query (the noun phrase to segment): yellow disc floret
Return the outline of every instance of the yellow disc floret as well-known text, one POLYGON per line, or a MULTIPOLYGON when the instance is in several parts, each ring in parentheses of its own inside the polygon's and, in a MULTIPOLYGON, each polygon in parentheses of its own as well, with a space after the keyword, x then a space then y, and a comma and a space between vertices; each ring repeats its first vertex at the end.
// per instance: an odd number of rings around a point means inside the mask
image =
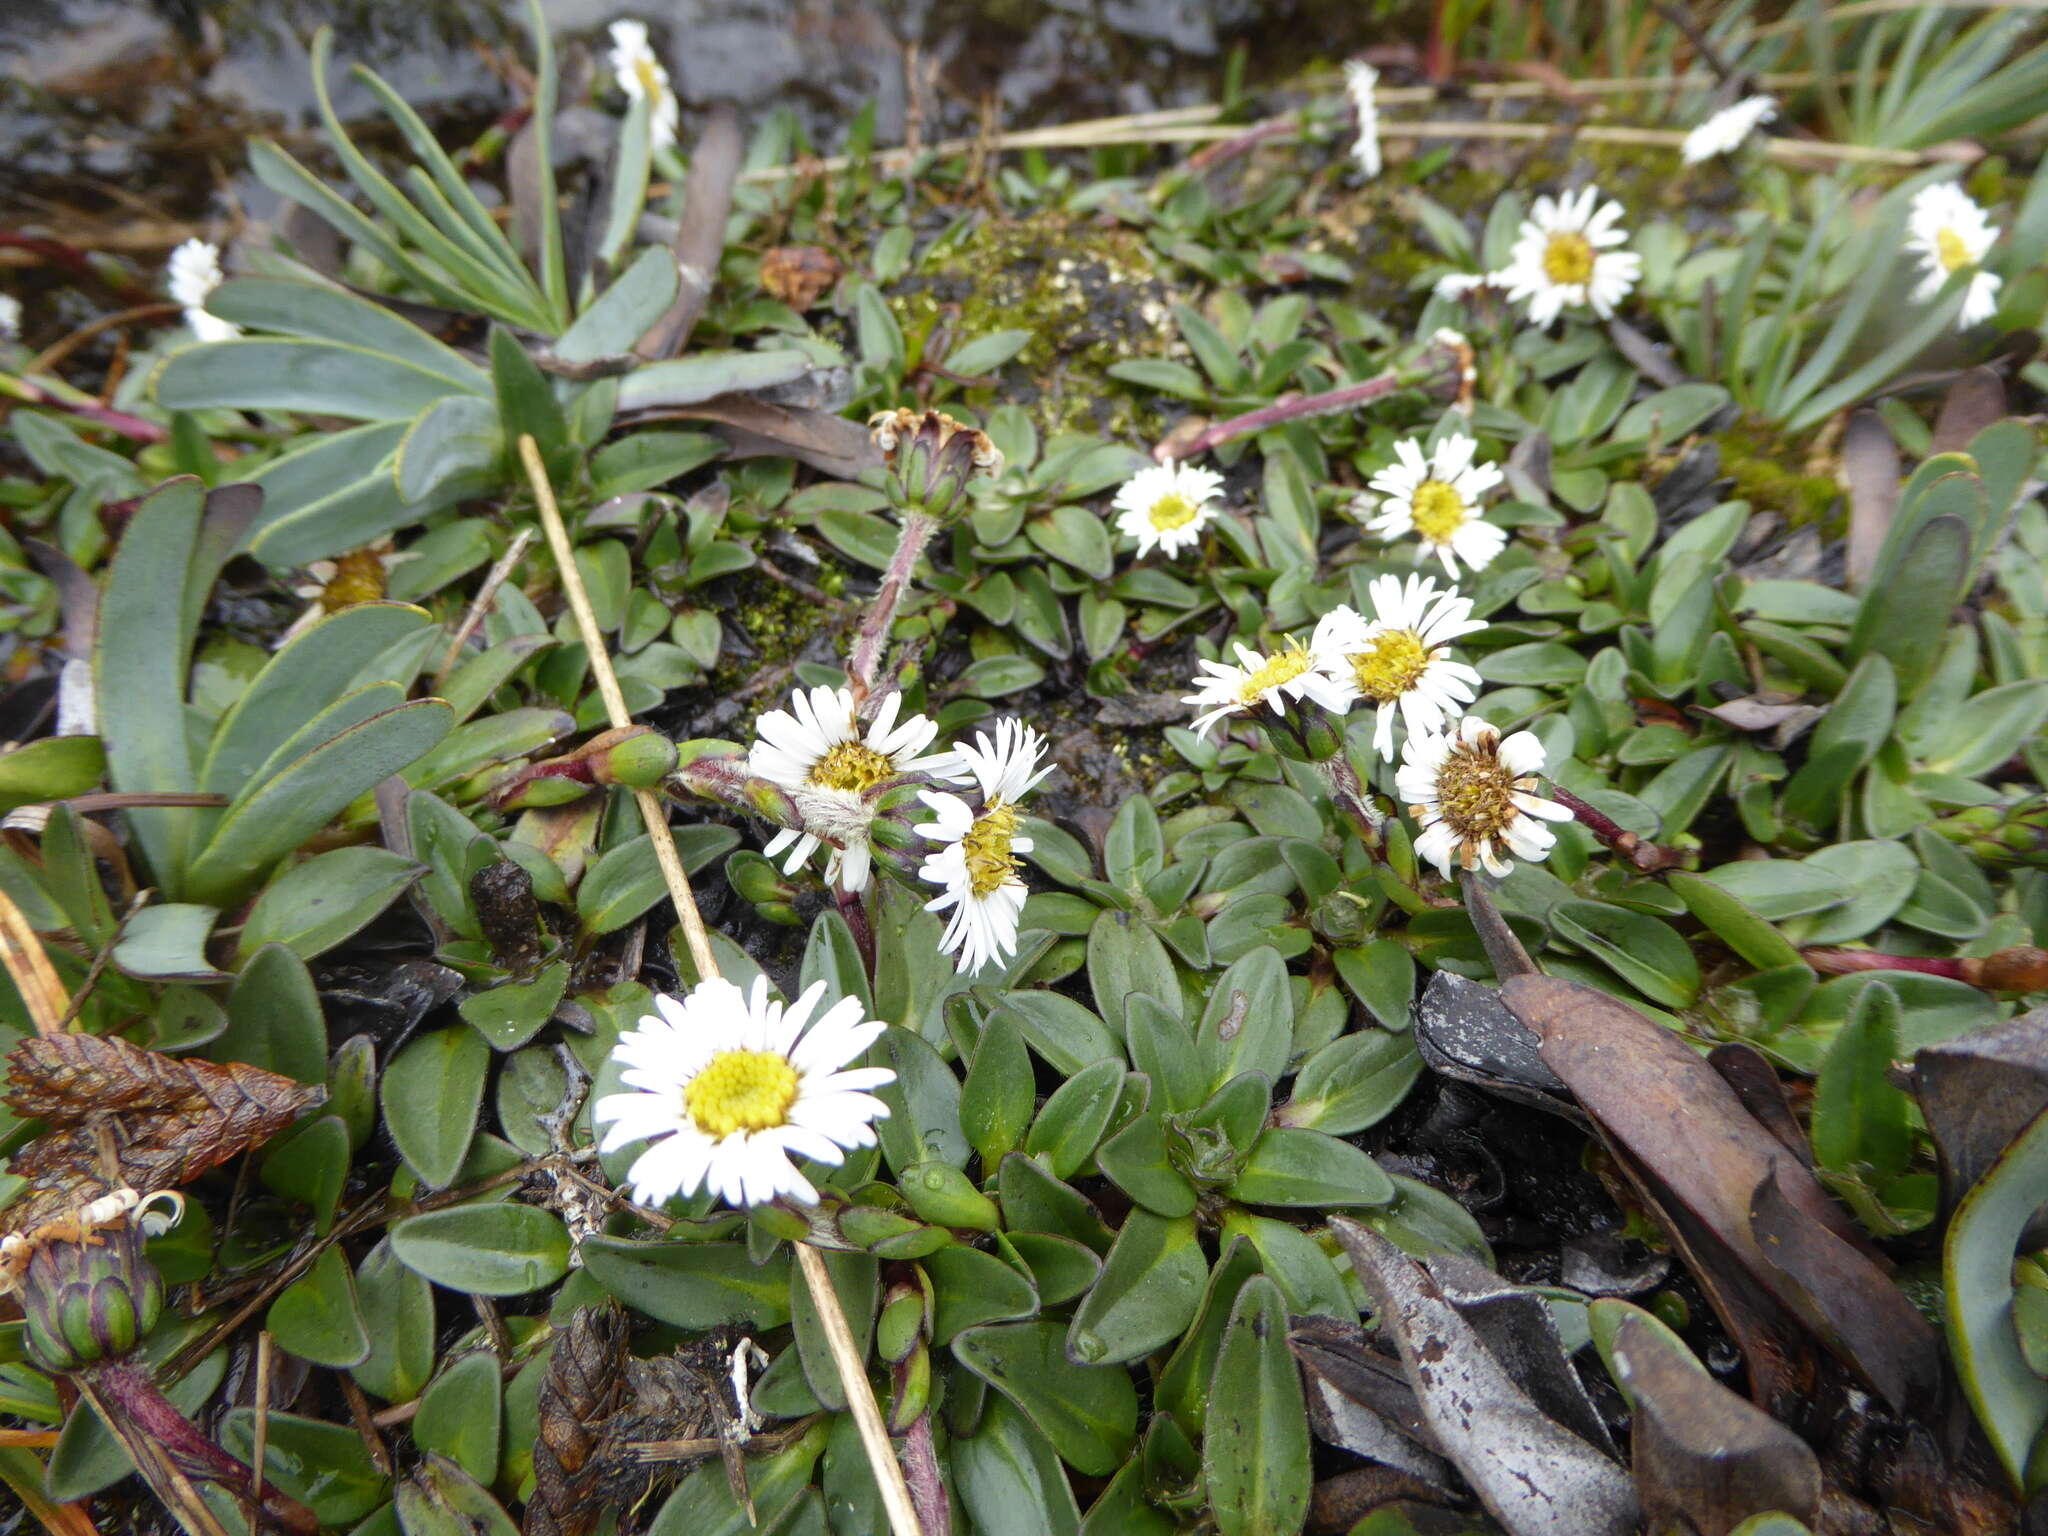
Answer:
POLYGON ((1413 689, 1427 668, 1431 655, 1414 630, 1387 630, 1375 637, 1364 650, 1351 653, 1349 658, 1360 694, 1373 702, 1386 703, 1395 700, 1413 689))
POLYGON ((1018 809, 999 800, 992 801, 961 841, 971 889, 975 896, 985 898, 991 895, 1016 873, 1018 861, 1011 847, 1019 816, 1018 809))
POLYGON ((1544 271, 1552 283, 1562 286, 1586 284, 1592 279, 1595 263, 1595 249, 1584 235, 1574 232, 1558 232, 1549 236, 1542 260, 1544 271))
POLYGON ((862 793, 895 775, 897 769, 889 758, 858 741, 843 741, 834 746, 820 758, 809 774, 809 783, 822 788, 862 793))
POLYGON ((1968 244, 1953 228, 1945 226, 1936 233, 1935 242, 1938 259, 1944 271, 1951 273, 1974 265, 1975 259, 1968 244))
POLYGON ((1148 510, 1147 516, 1152 526, 1162 532, 1182 528, 1195 520, 1200 509, 1193 501, 1178 492, 1168 492, 1157 499, 1148 510))
POLYGON ((331 613, 360 604, 382 599, 386 591, 386 569, 378 551, 372 548, 364 548, 343 555, 334 561, 335 573, 322 587, 318 600, 322 609, 331 613))
POLYGON ((1411 496, 1411 518, 1419 536, 1432 543, 1446 543, 1470 517, 1463 497, 1451 485, 1439 480, 1429 479, 1422 482, 1411 496))
POLYGON ((776 1052, 735 1050, 718 1053, 684 1088, 685 1105, 695 1125, 707 1135, 719 1139, 739 1133, 775 1129, 788 1123, 788 1112, 798 1096, 799 1077, 787 1058, 776 1052))
POLYGON ((1314 663, 1312 655, 1297 643, 1291 643, 1288 648, 1278 652, 1256 671, 1251 673, 1240 687, 1239 696, 1241 703, 1247 707, 1257 705, 1267 693, 1295 679, 1310 670, 1314 663))

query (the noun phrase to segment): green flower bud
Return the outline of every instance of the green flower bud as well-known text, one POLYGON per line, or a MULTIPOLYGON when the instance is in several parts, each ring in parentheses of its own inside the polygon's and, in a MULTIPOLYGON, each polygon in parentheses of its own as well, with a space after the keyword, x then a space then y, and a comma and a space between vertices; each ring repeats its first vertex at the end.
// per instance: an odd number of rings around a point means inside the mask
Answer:
POLYGON ((590 783, 572 777, 553 775, 533 775, 522 780, 495 800, 495 809, 508 812, 550 807, 568 803, 590 794, 593 788, 590 783))
POLYGON ((1304 705, 1278 717, 1262 713, 1257 717, 1269 743, 1280 757, 1299 762, 1320 762, 1335 756, 1344 746, 1342 722, 1321 711, 1304 705))
POLYGON ((1936 821, 1936 830, 1966 850, 1976 861, 1996 867, 2025 866, 2048 869, 2048 793, 2036 792, 1997 804, 1966 807, 1936 821))
POLYGON ((908 1357, 892 1368, 890 1398, 886 1417, 890 1433, 894 1435, 905 1434, 930 1405, 931 1377, 930 1350, 921 1343, 908 1357))
POLYGON ((604 733, 578 753, 589 761, 595 782, 604 785, 620 785, 635 789, 656 787, 677 767, 679 754, 675 743, 651 727, 633 726, 604 733))
POLYGON ((941 412, 900 410, 881 412, 870 418, 870 434, 889 471, 888 493, 892 504, 905 513, 920 513, 938 522, 948 522, 965 511, 965 489, 974 478, 1001 475, 1004 457, 986 433, 966 425, 941 412))
POLYGON ((27 1236, 9 1238, 6 1268, 20 1267, 14 1285, 25 1318, 24 1344, 29 1357, 46 1372, 64 1372, 128 1354, 155 1325, 163 1309, 164 1289, 160 1276, 144 1255, 146 1235, 141 1223, 131 1219, 135 1197, 130 1190, 94 1202, 65 1219, 48 1224, 27 1236))
POLYGON ((891 1287, 878 1316, 875 1338, 877 1352, 880 1358, 894 1364, 906 1359, 915 1348, 930 1337, 930 1320, 925 1296, 919 1288, 899 1281, 891 1287))
POLYGON ((917 1216, 942 1226, 995 1232, 1000 1224, 1000 1215, 995 1203, 979 1191, 965 1173, 945 1163, 927 1161, 903 1169, 897 1185, 917 1216))

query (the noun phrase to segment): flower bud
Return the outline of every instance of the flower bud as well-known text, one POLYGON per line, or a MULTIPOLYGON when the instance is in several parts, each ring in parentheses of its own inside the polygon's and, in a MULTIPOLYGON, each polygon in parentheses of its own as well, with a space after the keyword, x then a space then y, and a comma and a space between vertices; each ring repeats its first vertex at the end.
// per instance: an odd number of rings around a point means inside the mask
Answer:
POLYGON ((589 762, 594 780, 601 785, 619 785, 635 789, 656 787, 677 767, 679 753, 674 742, 649 726, 630 726, 604 732, 574 755, 589 762))
POLYGON ((1967 807, 1937 821, 1934 826, 1942 835, 1964 848, 1977 862, 1996 867, 2023 866, 2048 867, 2048 793, 2035 793, 1997 804, 1967 807))
POLYGON ((920 513, 942 523, 962 512, 966 487, 975 477, 996 477, 1003 471, 1003 456, 986 434, 941 412, 902 409, 881 412, 869 419, 870 436, 889 470, 889 499, 900 511, 920 513))
POLYGON ((891 1286, 878 1316, 875 1337, 876 1350, 880 1358, 893 1364, 906 1359, 919 1344, 929 1337, 931 1321, 925 1296, 918 1286, 898 1281, 891 1286))
POLYGON ((30 1233, 10 1235, 0 1247, 0 1274, 17 1294, 25 1319, 24 1344, 29 1357, 46 1372, 64 1372, 130 1353, 157 1323, 165 1297, 161 1277, 143 1253, 148 1234, 134 1191, 122 1189, 30 1233))
POLYGON ((905 1434, 930 1405, 931 1364, 929 1347, 920 1344, 907 1358, 892 1368, 890 1397, 887 1412, 887 1424, 891 1435, 905 1434))
POLYGON ((1342 722, 1320 710, 1303 705, 1281 716, 1261 715, 1259 720, 1267 740, 1278 755, 1289 760, 1308 763, 1325 761, 1333 757, 1342 749, 1344 742, 1342 722))

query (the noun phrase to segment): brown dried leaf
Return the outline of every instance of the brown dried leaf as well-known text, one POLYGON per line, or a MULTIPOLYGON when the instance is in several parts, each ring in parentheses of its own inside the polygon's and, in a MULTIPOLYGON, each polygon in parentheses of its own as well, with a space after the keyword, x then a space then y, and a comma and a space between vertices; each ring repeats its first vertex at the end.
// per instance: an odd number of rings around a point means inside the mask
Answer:
POLYGON ((538 1393, 538 1431, 533 1457, 535 1488, 525 1507, 522 1529, 526 1536, 582 1536, 594 1526, 604 1507, 597 1495, 606 1474, 598 1453, 605 1423, 618 1409, 626 1392, 626 1315, 618 1303, 608 1300, 601 1306, 580 1307, 555 1345, 538 1393))
POLYGON ((1637 1312, 1623 1312, 1612 1342, 1612 1364, 1633 1408, 1633 1471, 1649 1529, 1694 1529, 1702 1536, 1724 1536, 1752 1515, 1774 1510, 1787 1511, 1811 1526, 1818 1520, 1822 1472, 1812 1450, 1791 1430, 1719 1384, 1637 1312))
POLYGON ((778 246, 763 254, 759 277, 767 293, 802 314, 815 306, 841 275, 842 265, 831 253, 815 246, 778 246))
POLYGON ((1850 510, 1846 557, 1849 587, 1860 591, 1875 569, 1878 553, 1893 522, 1902 490, 1899 454, 1888 429, 1875 410, 1863 409, 1850 416, 1842 447, 1843 473, 1848 485, 1850 510))
POLYGON ((1933 431, 1930 453, 1964 452, 1979 432, 2002 419, 2007 413, 2006 389, 1998 371, 1994 367, 1980 365, 1966 370, 1957 377, 1945 396, 1933 431))
POLYGON ((123 1185, 143 1191, 177 1187, 272 1137, 325 1099, 325 1091, 250 1065, 171 1058, 116 1038, 71 1033, 25 1038, 7 1058, 12 1086, 4 1102, 20 1116, 46 1121, 49 1128, 15 1155, 9 1170, 29 1180, 30 1191, 0 1214, 5 1229, 24 1232, 66 1209, 123 1185))
POLYGON ((704 308, 717 273, 743 149, 737 117, 728 105, 715 106, 692 155, 682 215, 673 245, 679 276, 678 294, 669 308, 641 339, 635 349, 642 358, 657 360, 679 355, 704 308))
POLYGON ((1914 1086, 1940 1159, 1944 1210, 1951 1210, 2025 1126, 2048 1108, 2048 1009, 2037 1009, 2019 1017, 1919 1051, 1914 1060, 1914 1086))

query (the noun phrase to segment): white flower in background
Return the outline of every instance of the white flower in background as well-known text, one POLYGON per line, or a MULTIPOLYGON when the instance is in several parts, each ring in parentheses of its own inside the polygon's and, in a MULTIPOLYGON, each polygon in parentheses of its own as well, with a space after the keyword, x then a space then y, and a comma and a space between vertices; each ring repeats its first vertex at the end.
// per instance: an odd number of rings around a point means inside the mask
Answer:
POLYGON ((1316 665, 1316 654, 1291 640, 1269 658, 1239 643, 1234 647, 1241 665, 1201 659, 1198 664, 1204 674, 1195 678, 1196 693, 1183 697, 1181 702, 1207 709, 1192 722, 1197 736, 1205 736, 1212 725, 1229 716, 1253 712, 1263 704, 1276 715, 1284 714, 1288 703, 1305 697, 1326 709, 1341 715, 1348 702, 1340 689, 1316 665))
POLYGON ((1681 148, 1682 161, 1688 165, 1695 165, 1714 157, 1732 153, 1761 125, 1777 118, 1777 105, 1773 97, 1765 95, 1754 95, 1719 110, 1688 132, 1681 148))
POLYGON ((10 295, 0 294, 0 340, 9 340, 20 336, 22 322, 22 306, 19 300, 10 295))
POLYGON ((1636 253, 1611 249, 1626 242, 1627 232, 1615 226, 1625 211, 1617 201, 1601 202, 1597 188, 1590 186, 1558 199, 1539 196, 1521 226, 1508 266, 1502 272, 1511 300, 1527 300, 1529 321, 1536 326, 1549 326, 1567 306, 1589 305, 1599 318, 1608 318, 1641 276, 1641 259, 1636 253))
POLYGON ((1908 246, 1920 257, 1925 275, 1914 297, 1922 303, 1933 298, 1955 272, 1972 271, 1958 324, 1965 329, 1992 316, 2002 279, 1979 265, 1998 235, 1986 214, 1959 186, 1949 181, 1926 187, 1916 194, 1910 208, 1908 246))
POLYGON ((942 892, 926 904, 926 911, 951 913, 941 941, 942 953, 957 954, 960 971, 970 975, 1015 953, 1020 916, 1028 891, 1018 872, 1018 854, 1032 850, 1032 839, 1015 835, 1020 815, 1016 803, 1052 769, 1038 764, 1047 743, 1037 731, 1007 717, 997 723, 995 739, 977 732, 975 744, 956 747, 956 782, 978 786, 982 802, 979 811, 958 795, 942 791, 923 791, 920 798, 936 813, 936 820, 919 826, 920 835, 941 845, 921 863, 918 876, 942 892))
POLYGON ((1477 442, 1459 433, 1441 439, 1432 453, 1426 453, 1418 439, 1403 439, 1394 446, 1398 462, 1374 474, 1368 485, 1384 496, 1367 527, 1389 541, 1414 533, 1420 537, 1417 563, 1434 552, 1454 579, 1460 574, 1460 559, 1474 572, 1485 569, 1507 544, 1506 531, 1483 520, 1481 499, 1504 480, 1503 472, 1492 464, 1474 464, 1477 442))
POLYGON ((1184 463, 1150 466, 1138 472, 1119 489, 1113 501, 1118 531, 1137 540, 1137 556, 1142 559, 1156 547, 1169 558, 1199 543, 1201 533, 1218 515, 1216 500, 1224 485, 1223 477, 1214 471, 1184 463))
POLYGON ((1503 273, 1466 273, 1450 272, 1435 280, 1432 290, 1435 297, 1450 300, 1460 300, 1477 293, 1506 290, 1508 280, 1503 273))
POLYGON ((902 695, 888 694, 863 732, 852 691, 821 686, 792 694, 790 709, 767 712, 756 722, 757 737, 749 753, 749 771, 788 790, 803 816, 803 828, 783 828, 763 849, 770 858, 790 849, 783 872, 794 873, 823 842, 834 846, 825 872, 829 881, 847 892, 865 889, 872 864, 868 830, 872 815, 866 792, 899 775, 922 772, 945 774, 955 762, 953 753, 922 755, 938 731, 936 724, 919 713, 897 723, 902 695))
POLYGON ((223 280, 218 246, 194 237, 175 248, 168 261, 166 283, 171 300, 184 307, 184 318, 202 343, 231 339, 241 334, 239 326, 210 314, 204 308, 207 299, 223 280))
POLYGON ((818 1192, 794 1163, 798 1157, 837 1166, 846 1151, 875 1144, 872 1122, 889 1111, 870 1091, 895 1080, 887 1068, 848 1068, 884 1033, 887 1024, 866 1020, 859 1000, 844 997, 812 1021, 827 984, 818 980, 789 1006, 771 997, 766 978, 756 978, 750 993, 723 979, 705 980, 683 997, 656 996, 654 1013, 620 1038, 613 1051, 629 1091, 606 1095, 594 1106, 594 1123, 608 1126, 600 1147, 607 1152, 643 1139, 651 1144, 632 1164, 627 1178, 638 1200, 654 1206, 707 1186, 731 1206, 759 1205, 785 1196, 814 1205, 818 1192))
POLYGON ((1368 587, 1373 616, 1369 619, 1346 605, 1333 609, 1317 623, 1310 646, 1318 666, 1350 703, 1361 698, 1377 706, 1374 749, 1389 762, 1394 758, 1393 723, 1398 710, 1411 737, 1439 729, 1475 698, 1480 676, 1472 666, 1450 659, 1450 642, 1487 627, 1471 617, 1472 603, 1453 588, 1440 591, 1430 577, 1382 575, 1368 587))
POLYGON ((670 77, 651 46, 645 24, 635 20, 613 21, 609 29, 613 45, 609 59, 617 85, 630 100, 648 99, 650 103, 650 140, 657 151, 675 145, 679 123, 679 104, 670 83, 670 77))
POLYGON ((1378 177, 1382 168, 1382 157, 1379 139, 1379 122, 1375 93, 1379 75, 1376 68, 1362 61, 1350 60, 1344 66, 1346 90, 1354 109, 1358 130, 1353 154, 1367 178, 1378 177))
POLYGON ((1512 872, 1510 855, 1532 862, 1546 857, 1556 836, 1543 822, 1572 818, 1567 807, 1533 794, 1546 763, 1545 751, 1532 732, 1518 732, 1503 739, 1496 728, 1475 716, 1465 715, 1451 731, 1410 734, 1397 775, 1397 790, 1421 828, 1414 849, 1449 879, 1454 861, 1465 872, 1479 865, 1498 877, 1512 872))

